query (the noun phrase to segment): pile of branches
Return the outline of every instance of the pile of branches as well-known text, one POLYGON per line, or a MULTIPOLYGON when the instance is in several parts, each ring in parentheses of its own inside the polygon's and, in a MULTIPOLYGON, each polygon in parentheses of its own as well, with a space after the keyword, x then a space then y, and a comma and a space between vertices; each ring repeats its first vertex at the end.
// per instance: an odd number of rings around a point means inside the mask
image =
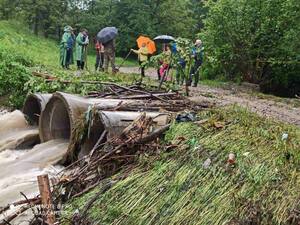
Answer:
MULTIPOLYGON (((211 103, 206 102, 198 103, 197 104, 191 101, 184 97, 181 93, 159 89, 155 86, 151 86, 140 83, 129 86, 125 86, 110 82, 96 81, 84 80, 76 81, 77 82, 83 84, 99 85, 103 86, 101 90, 93 91, 89 92, 86 96, 88 98, 99 98, 118 99, 122 99, 141 100, 145 102, 141 105, 139 101, 137 104, 123 105, 118 108, 118 110, 136 111, 137 107, 138 109, 142 108, 146 111, 158 111, 162 109, 169 111, 175 112, 179 112, 184 110, 188 108, 195 111, 199 110, 199 109, 212 107, 211 103)), ((39 77, 44 78, 46 82, 51 82, 56 81, 65 84, 72 84, 74 81, 70 80, 63 80, 55 76, 38 72, 32 72, 33 75, 39 77)))
POLYGON ((178 92, 167 92, 163 90, 156 90, 155 87, 149 89, 141 85, 134 85, 127 87, 122 86, 114 83, 102 83, 105 87, 102 91, 90 92, 87 97, 102 98, 132 100, 143 100, 135 103, 123 104, 113 110, 128 111, 135 111, 138 109, 142 109, 145 111, 159 111, 164 110, 172 112, 178 112, 182 111, 186 109, 197 111, 201 109, 206 108, 212 107, 212 105, 208 103, 196 103, 191 101, 182 95, 178 92))
MULTIPOLYGON (((116 183, 126 177, 135 165, 134 163, 140 154, 147 152, 147 154, 155 154, 158 146, 157 142, 159 137, 170 128, 170 123, 151 132, 153 124, 153 118, 146 116, 146 113, 142 113, 135 121, 122 131, 120 135, 111 139, 107 139, 107 133, 105 130, 92 150, 90 154, 66 167, 56 179, 51 181, 54 183, 52 194, 54 206, 58 211, 60 206, 69 200, 83 195, 96 187, 102 187, 98 193, 86 204, 83 211, 76 214, 73 219, 72 224, 89 224, 86 217, 88 210, 93 204, 94 201, 116 183), (122 175, 116 176, 122 169, 122 175)), ((38 220, 39 221, 43 220, 42 215, 38 220)), ((37 224, 36 218, 32 224, 37 224)))

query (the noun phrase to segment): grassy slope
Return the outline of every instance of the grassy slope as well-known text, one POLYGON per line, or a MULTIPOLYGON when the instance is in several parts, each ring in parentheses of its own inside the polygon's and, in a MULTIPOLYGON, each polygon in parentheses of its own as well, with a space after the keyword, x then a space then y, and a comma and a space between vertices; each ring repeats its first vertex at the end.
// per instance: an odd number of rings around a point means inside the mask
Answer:
MULTIPOLYGON (((20 53, 29 58, 37 65, 43 65, 47 67, 47 69, 53 70, 54 69, 60 69, 59 62, 59 43, 42 37, 37 37, 30 32, 23 24, 13 21, 0 21, 0 47, 6 48, 11 50, 11 51, 20 53)), ((88 59, 89 68, 94 69, 95 60, 95 56, 92 51, 88 59)), ((130 61, 126 61, 124 65, 131 66, 136 65, 136 62, 130 61)), ((118 57, 116 61, 118 65, 123 59, 118 57)), ((75 70, 75 64, 74 67, 75 70)))
MULTIPOLYGON (((300 206, 299 202, 300 174, 299 170, 300 162, 300 128, 265 119, 237 107, 227 109, 211 110, 199 114, 200 119, 209 119, 200 126, 189 123, 174 124, 166 136, 166 142, 180 145, 172 152, 163 152, 160 156, 141 159, 139 164, 129 177, 119 183, 99 198, 89 214, 90 218, 103 224, 215 224, 298 224, 292 219, 299 216, 300 206), (227 166, 227 159, 230 152, 236 153, 237 163, 234 167, 227 166), (209 158, 213 161, 208 169, 203 169, 203 163, 209 158), (215 121, 226 124, 224 128, 218 129, 214 126, 215 121), (290 135, 287 141, 282 141, 281 136, 286 132, 290 135), (181 142, 182 136, 186 140, 181 142)), ((74 200, 67 208, 67 213, 72 213, 76 209, 80 210, 97 190, 96 190, 80 198, 74 200)))
MULTIPOLYGON (((90 71, 86 71, 80 76, 75 76, 76 68, 74 64, 70 70, 64 70, 60 68, 59 61, 59 46, 55 41, 35 36, 22 24, 14 21, 0 21, 0 104, 5 105, 9 104, 14 107, 21 107, 25 96, 29 92, 45 92, 64 91, 74 93, 85 94, 90 90, 98 90, 102 88, 97 85, 83 85, 78 82, 81 80, 92 80, 109 81, 121 83, 131 83, 139 77, 132 75, 124 75, 120 74, 113 76, 106 74, 94 72, 95 55, 89 55, 88 62, 90 71), (67 80, 71 80, 79 83, 72 85, 63 85, 60 83, 45 83, 43 79, 32 77, 31 72, 36 70, 49 73, 67 80)), ((131 61, 126 61, 124 65, 131 66, 136 63, 131 61)), ((122 58, 117 58, 117 64, 121 64, 122 58)))

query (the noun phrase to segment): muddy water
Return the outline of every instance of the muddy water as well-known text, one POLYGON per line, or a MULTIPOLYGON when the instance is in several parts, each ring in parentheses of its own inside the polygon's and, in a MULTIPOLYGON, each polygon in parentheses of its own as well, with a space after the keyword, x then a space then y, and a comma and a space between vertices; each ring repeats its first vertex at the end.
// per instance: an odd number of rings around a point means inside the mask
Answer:
POLYGON ((31 128, 26 128, 14 129, 10 131, 4 132, 0 132, 0 152, 7 149, 14 149, 18 148, 18 149, 22 148, 23 149, 29 147, 27 146, 32 146, 38 143, 39 143, 39 135, 38 128, 33 127, 31 128))
POLYGON ((25 148, 29 146, 33 146, 39 142, 39 135, 37 127, 30 127, 27 122, 24 115, 21 111, 16 110, 16 111, 10 113, 6 113, 0 116, 0 152, 7 149, 25 148))
POLYGON ((17 110, 15 111, 10 113, 6 113, 6 114, 0 116, 0 133, 5 132, 9 130, 25 128, 28 128, 28 123, 27 123, 24 115, 21 111, 17 110))
MULTIPOLYGON (((24 116, 19 110, 11 113, 7 113, 3 115, 0 114, 0 207, 5 206, 10 203, 17 201, 24 198, 20 195, 20 191, 26 194, 28 198, 35 197, 38 193, 37 176, 43 174, 49 174, 50 177, 55 175, 64 168, 57 165, 66 153, 68 148, 68 141, 59 139, 36 145, 32 149, 18 150, 15 149, 20 147, 23 149, 27 146, 31 146, 37 142, 38 134, 38 129, 28 125, 24 116)), ((0 215, 0 223, 3 218, 7 215, 0 215)), ((13 221, 12 224, 19 224, 19 221, 13 221)))
POLYGON ((39 175, 50 172, 52 173, 59 172, 60 167, 52 167, 59 162, 66 152, 68 147, 68 142, 64 140, 54 140, 42 144, 36 145, 33 149, 29 150, 7 150, 0 153, 0 202, 2 206, 17 200, 20 198, 20 190, 30 197, 33 197, 37 192, 38 188, 36 182, 36 177, 39 175))

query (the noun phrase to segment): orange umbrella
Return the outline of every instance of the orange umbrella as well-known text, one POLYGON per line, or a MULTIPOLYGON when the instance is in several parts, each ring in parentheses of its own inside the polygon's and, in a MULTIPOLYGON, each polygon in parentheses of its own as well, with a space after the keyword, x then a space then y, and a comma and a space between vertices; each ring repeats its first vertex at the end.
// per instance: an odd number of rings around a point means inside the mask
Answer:
POLYGON ((146 44, 147 49, 148 47, 149 54, 152 54, 157 51, 156 50, 155 42, 153 41, 149 38, 144 36, 140 36, 136 41, 137 41, 137 44, 140 49, 144 43, 145 44, 146 44))

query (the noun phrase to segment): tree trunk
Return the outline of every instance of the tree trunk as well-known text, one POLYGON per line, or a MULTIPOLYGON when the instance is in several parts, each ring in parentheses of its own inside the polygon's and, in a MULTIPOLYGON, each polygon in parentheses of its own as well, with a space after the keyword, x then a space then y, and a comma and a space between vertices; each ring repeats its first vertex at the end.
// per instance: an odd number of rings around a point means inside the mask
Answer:
POLYGON ((34 19, 34 20, 33 28, 34 34, 38 36, 39 28, 39 23, 38 25, 39 21, 38 23, 39 19, 37 11, 34 19))

